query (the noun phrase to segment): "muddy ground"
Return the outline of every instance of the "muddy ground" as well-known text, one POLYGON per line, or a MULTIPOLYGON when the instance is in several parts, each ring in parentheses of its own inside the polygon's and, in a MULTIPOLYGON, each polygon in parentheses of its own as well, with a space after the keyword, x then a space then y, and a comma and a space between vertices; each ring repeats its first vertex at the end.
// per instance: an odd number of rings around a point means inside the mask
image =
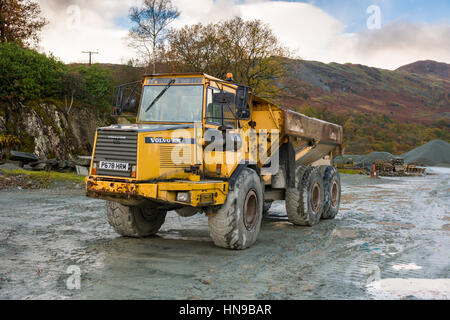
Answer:
POLYGON ((343 175, 343 200, 341 211, 336 220, 323 222, 312 228, 294 226, 286 221, 284 203, 279 201, 272 207, 269 218, 265 219, 257 243, 250 249, 237 252, 216 248, 210 240, 206 217, 181 218, 171 212, 158 236, 146 239, 130 239, 117 236, 107 224, 103 201, 86 198, 81 190, 13 190, 0 192, 0 299, 11 299, 202 299, 412 299, 419 298, 450 299, 450 174, 423 177, 370 179, 364 176, 343 175), (76 266, 81 272, 80 289, 69 289, 66 283, 75 284, 66 272, 70 266, 76 266))

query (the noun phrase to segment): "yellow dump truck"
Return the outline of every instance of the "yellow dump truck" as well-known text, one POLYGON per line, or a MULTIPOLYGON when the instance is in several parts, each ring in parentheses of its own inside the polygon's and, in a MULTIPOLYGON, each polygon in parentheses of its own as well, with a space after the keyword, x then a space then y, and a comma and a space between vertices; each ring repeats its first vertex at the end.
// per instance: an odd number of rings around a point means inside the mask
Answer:
MULTIPOLYGON (((314 226, 322 219, 333 219, 339 211, 341 194, 340 177, 330 160, 341 152, 344 133, 341 126, 316 119, 279 107, 253 94, 251 88, 233 83, 231 76, 224 80, 200 73, 162 74, 144 76, 140 84, 142 91, 135 125, 114 125, 97 130, 89 175, 86 179, 86 196, 106 200, 107 220, 119 235, 131 237, 144 237, 156 234, 164 222, 167 212, 172 210, 184 217, 200 214, 207 214, 212 241, 218 246, 231 249, 245 249, 254 244, 260 231, 263 216, 274 200, 285 200, 289 221, 296 225, 314 226)), ((131 102, 121 96, 113 114, 119 115, 131 102)))

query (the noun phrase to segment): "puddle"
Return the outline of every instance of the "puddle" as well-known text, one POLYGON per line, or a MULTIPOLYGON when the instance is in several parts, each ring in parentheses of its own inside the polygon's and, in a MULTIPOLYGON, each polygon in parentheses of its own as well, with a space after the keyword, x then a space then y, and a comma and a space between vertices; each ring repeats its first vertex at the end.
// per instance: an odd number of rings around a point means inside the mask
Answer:
POLYGON ((390 279, 384 279, 377 281, 375 281, 368 285, 367 290, 368 292, 378 299, 388 299, 386 300, 397 299, 413 298, 422 299, 435 299, 437 300, 450 299, 450 279, 446 278, 442 279, 417 279, 413 278, 405 279, 394 278, 390 279))
POLYGON ((397 271, 402 270, 418 270, 422 269, 422 267, 415 264, 416 263, 411 263, 409 264, 404 264, 394 265, 392 268, 397 271))

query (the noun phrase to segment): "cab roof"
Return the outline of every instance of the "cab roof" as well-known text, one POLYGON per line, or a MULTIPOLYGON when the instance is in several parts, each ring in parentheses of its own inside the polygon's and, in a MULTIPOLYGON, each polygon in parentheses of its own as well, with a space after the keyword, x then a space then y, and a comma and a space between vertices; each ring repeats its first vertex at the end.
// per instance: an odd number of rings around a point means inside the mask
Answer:
POLYGON ((200 77, 201 76, 211 80, 219 81, 223 82, 227 82, 227 81, 220 79, 204 73, 198 72, 188 72, 184 73, 169 73, 149 74, 144 74, 143 77, 165 77, 172 76, 176 77, 183 76, 196 76, 200 77))
MULTIPOLYGON (((150 74, 146 74, 142 76, 145 77, 181 77, 179 76, 193 77, 197 76, 200 77, 204 77, 207 79, 224 83, 227 83, 233 85, 237 85, 237 84, 217 78, 208 74, 199 72, 186 72, 184 73, 168 73, 150 74)), ((257 96, 253 95, 253 100, 260 103, 269 104, 273 106, 276 106, 268 100, 257 96)))

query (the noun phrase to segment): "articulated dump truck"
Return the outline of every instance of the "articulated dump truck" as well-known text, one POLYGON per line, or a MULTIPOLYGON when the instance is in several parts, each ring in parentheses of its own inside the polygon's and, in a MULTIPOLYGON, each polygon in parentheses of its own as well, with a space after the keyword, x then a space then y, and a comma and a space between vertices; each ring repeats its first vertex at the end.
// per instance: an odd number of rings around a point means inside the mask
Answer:
MULTIPOLYGON (((247 248, 254 244, 259 234, 263 217, 269 209, 273 201, 285 199, 287 215, 292 224, 302 226, 315 226, 322 219, 333 219, 339 211, 341 195, 340 177, 330 159, 341 153, 344 133, 341 126, 316 119, 279 107, 253 94, 251 88, 233 83, 231 74, 225 81, 200 73, 183 74, 161 74, 144 76, 140 84, 142 91, 135 125, 114 125, 97 130, 89 175, 86 179, 86 196, 106 200, 107 221, 118 234, 129 237, 146 237, 156 234, 164 222, 168 211, 176 211, 182 218, 206 213, 213 242, 220 247, 239 250, 247 248)), ((113 109, 116 116, 127 109, 119 102, 113 109)))

